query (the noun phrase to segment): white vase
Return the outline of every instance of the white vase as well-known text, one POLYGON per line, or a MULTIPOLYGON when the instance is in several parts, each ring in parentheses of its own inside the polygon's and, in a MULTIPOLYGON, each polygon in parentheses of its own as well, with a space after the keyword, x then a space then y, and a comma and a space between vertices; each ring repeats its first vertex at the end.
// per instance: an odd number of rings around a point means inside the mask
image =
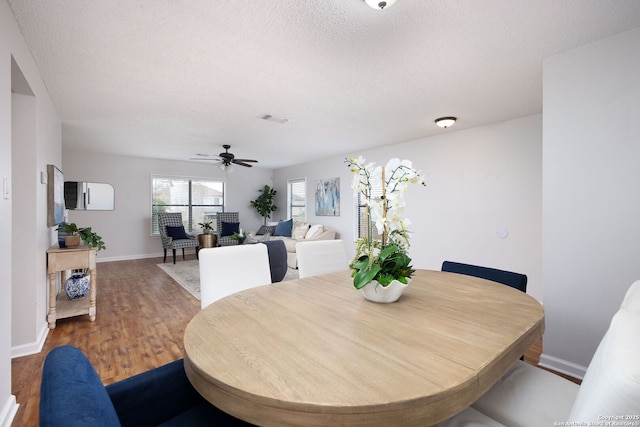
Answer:
POLYGON ((375 279, 360 289, 361 292, 367 300, 378 303, 392 303, 397 301, 409 284, 404 284, 396 280, 392 281, 389 285, 385 287, 380 285, 375 279))

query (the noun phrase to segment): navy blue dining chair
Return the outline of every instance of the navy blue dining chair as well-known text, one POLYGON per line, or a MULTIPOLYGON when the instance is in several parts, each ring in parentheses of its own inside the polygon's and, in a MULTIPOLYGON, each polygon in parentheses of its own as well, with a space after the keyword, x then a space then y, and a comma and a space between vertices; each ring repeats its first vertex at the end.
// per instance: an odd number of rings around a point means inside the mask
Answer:
POLYGON ((527 283, 527 276, 522 274, 513 272, 480 266, 449 261, 444 261, 441 270, 444 272, 452 272, 485 279, 500 283, 514 288, 526 293, 527 283))

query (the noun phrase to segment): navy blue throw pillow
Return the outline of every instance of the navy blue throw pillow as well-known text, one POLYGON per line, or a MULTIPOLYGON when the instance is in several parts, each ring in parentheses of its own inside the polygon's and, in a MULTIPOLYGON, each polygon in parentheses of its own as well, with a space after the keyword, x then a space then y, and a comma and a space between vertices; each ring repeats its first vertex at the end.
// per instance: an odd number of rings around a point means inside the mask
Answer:
POLYGON ((221 222, 221 237, 230 236, 231 236, 235 233, 239 233, 239 223, 235 223, 221 222))
POLYGON ((169 236, 176 240, 181 239, 188 239, 190 238, 185 231, 184 226, 167 226, 166 229, 169 236))
POLYGON ((275 231, 273 235, 276 236, 291 237, 292 227, 293 223, 293 219, 290 219, 286 221, 279 221, 277 225, 276 226, 275 231))

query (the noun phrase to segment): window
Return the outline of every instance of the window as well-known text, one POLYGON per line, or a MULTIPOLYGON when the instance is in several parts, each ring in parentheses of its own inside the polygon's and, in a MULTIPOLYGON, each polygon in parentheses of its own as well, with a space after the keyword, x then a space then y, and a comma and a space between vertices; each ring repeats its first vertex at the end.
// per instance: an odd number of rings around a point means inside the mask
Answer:
POLYGON ((288 210, 289 218, 291 218, 295 221, 305 221, 306 217, 306 178, 288 180, 288 210))
MULTIPOLYGON (((365 197, 359 192, 356 201, 357 205, 356 209, 357 213, 357 226, 358 234, 355 238, 367 237, 369 234, 366 213, 365 197)), ((381 182, 376 182, 372 177, 371 181, 372 187, 372 198, 379 201, 382 197, 382 187, 381 182)), ((379 240, 381 237, 374 224, 371 224, 371 236, 368 237, 379 240)))
POLYGON ((197 178, 161 176, 152 176, 152 235, 159 235, 157 214, 167 212, 181 212, 185 230, 190 232, 194 230, 199 222, 212 221, 214 229, 216 228, 216 217, 218 212, 224 211, 224 182, 197 178))

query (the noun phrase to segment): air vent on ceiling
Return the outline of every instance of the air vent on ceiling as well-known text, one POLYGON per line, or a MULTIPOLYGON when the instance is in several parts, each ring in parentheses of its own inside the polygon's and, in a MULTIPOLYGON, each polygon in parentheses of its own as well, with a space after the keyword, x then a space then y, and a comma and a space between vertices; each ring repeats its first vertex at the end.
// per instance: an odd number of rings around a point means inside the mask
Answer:
POLYGON ((273 116, 269 114, 266 114, 260 117, 262 120, 284 124, 290 122, 290 119, 282 117, 273 116))

